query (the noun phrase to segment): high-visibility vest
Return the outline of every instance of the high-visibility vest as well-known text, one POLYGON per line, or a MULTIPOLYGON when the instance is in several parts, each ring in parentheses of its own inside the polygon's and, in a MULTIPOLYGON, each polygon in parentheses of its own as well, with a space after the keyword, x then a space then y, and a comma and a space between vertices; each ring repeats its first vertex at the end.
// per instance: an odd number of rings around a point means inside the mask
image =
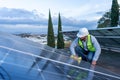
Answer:
MULTIPOLYGON (((90 51, 95 52, 95 48, 92 43, 91 36, 89 34, 87 37, 87 47, 88 51, 90 51)), ((78 40, 79 47, 80 45, 83 49, 84 47, 82 41, 79 39, 78 40)))

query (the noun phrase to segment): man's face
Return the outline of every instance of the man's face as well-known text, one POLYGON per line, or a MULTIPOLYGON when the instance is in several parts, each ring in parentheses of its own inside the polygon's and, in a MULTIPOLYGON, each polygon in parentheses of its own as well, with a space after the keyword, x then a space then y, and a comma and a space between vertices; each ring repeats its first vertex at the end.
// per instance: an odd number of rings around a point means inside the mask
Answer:
POLYGON ((88 36, 83 36, 85 37, 80 37, 81 40, 85 41, 87 37, 88 36))

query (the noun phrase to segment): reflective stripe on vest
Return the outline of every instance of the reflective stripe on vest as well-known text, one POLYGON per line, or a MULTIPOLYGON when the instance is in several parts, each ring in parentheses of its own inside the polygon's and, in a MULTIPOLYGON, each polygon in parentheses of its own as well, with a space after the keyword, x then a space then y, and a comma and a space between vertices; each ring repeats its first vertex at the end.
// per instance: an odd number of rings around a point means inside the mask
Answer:
MULTIPOLYGON (((95 51, 95 47, 93 45, 91 40, 91 36, 89 34, 87 37, 87 48, 89 51, 93 51, 94 52, 95 51)), ((82 42, 79 38, 78 40, 78 43, 83 49, 84 47, 82 42)))

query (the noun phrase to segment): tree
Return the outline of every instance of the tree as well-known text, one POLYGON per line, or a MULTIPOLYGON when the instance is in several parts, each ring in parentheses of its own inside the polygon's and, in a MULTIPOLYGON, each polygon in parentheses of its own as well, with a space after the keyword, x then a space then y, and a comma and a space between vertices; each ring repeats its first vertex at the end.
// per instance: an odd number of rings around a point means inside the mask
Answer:
POLYGON ((107 12, 98 20, 98 24, 97 28, 101 28, 110 27, 111 25, 110 17, 111 11, 108 12, 107 12))
POLYGON ((118 0, 114 0, 112 1, 111 14, 111 27, 114 27, 118 25, 119 17, 119 5, 117 1, 118 0))
POLYGON ((63 49, 64 47, 64 42, 62 30, 61 23, 62 25, 61 20, 60 14, 59 12, 58 21, 58 28, 57 41, 57 49, 63 49))
POLYGON ((51 15, 50 10, 49 11, 49 16, 48 23, 48 27, 47 40, 47 45, 51 47, 55 48, 55 40, 53 27, 51 15))

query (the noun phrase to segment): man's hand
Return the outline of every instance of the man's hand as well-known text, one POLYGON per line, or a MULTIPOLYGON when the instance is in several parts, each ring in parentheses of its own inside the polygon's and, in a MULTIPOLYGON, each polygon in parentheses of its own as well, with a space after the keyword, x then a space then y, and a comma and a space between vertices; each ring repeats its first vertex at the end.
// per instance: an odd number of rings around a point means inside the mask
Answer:
POLYGON ((80 63, 82 59, 83 58, 76 56, 78 55, 71 55, 70 57, 75 60, 79 62, 77 63, 80 64, 80 63))
POLYGON ((78 56, 74 56, 74 58, 72 59, 78 60, 78 56))
POLYGON ((75 60, 79 59, 78 58, 78 56, 76 55, 71 55, 70 57, 75 60))
POLYGON ((96 61, 92 61, 92 65, 96 65, 96 61))

